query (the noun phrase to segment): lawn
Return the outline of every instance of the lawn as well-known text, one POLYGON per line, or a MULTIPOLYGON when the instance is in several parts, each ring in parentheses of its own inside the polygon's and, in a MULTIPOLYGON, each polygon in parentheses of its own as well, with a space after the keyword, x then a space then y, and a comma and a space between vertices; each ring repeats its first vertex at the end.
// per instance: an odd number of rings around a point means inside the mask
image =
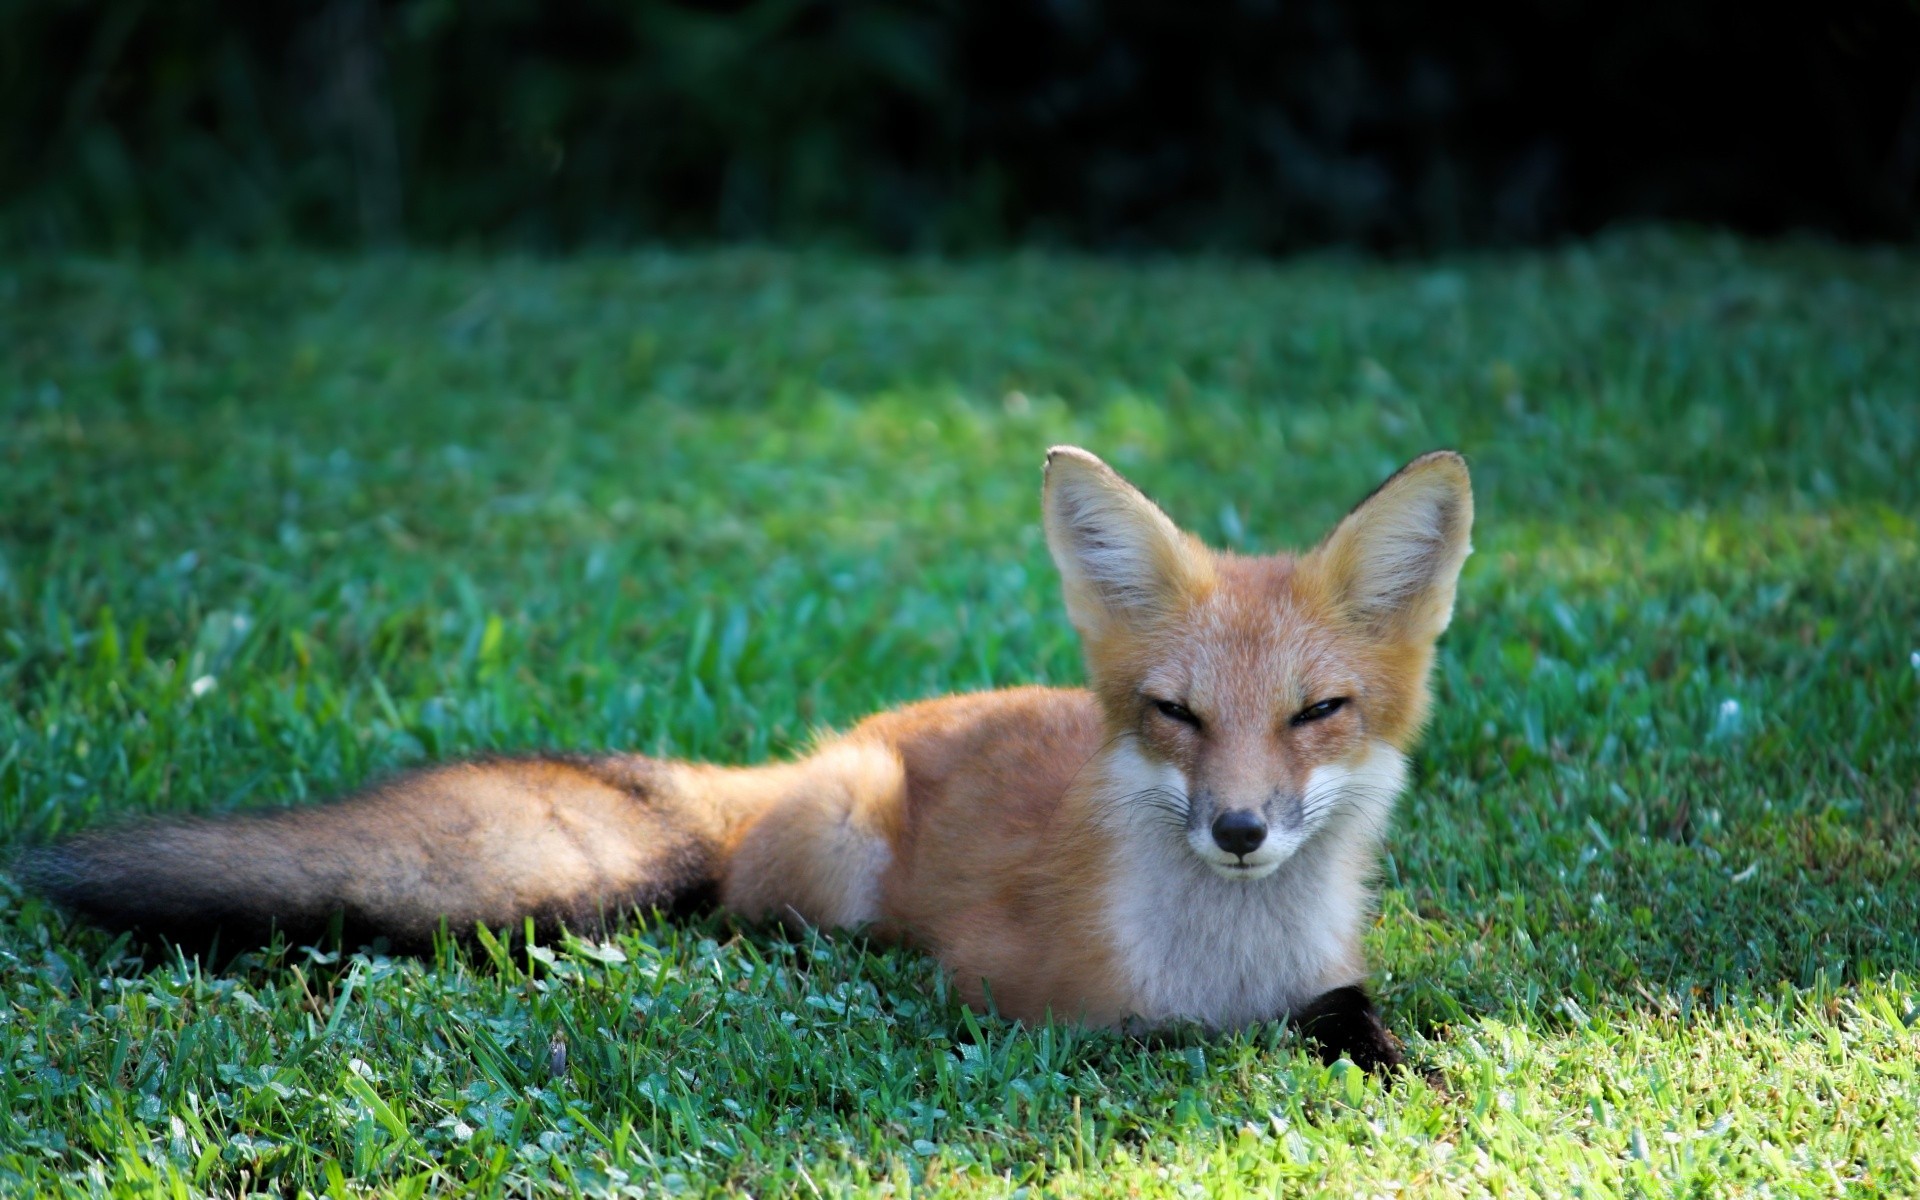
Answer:
POLYGON ((214 972, 78 927, 0 878, 0 1193, 486 1194, 1369 1195, 1915 1194, 1920 1180, 1920 257, 1649 231, 1545 253, 1415 264, 1093 261, 1032 255, 958 264, 739 251, 536 259, 255 257, 0 265, 0 850, 126 816, 312 801, 400 765, 494 749, 614 747, 740 762, 781 755, 878 707, 947 691, 1081 678, 1036 519, 1042 450, 1063 440, 1095 448, 1214 544, 1259 549, 1309 542, 1398 462, 1435 445, 1462 449, 1474 467, 1479 527, 1437 673, 1437 710, 1392 835, 1372 953, 1387 1016, 1426 1075, 1393 1086, 1314 1060, 1284 1028, 1152 1042, 972 1017, 914 954, 702 920, 638 922, 612 941, 446 947, 431 962, 288 946, 214 972))

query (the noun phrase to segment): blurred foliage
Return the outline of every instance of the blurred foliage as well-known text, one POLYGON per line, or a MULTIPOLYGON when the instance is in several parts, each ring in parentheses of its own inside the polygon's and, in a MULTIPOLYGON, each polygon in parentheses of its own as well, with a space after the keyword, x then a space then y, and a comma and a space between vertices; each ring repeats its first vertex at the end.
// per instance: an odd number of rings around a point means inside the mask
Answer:
POLYGON ((1758 7, 1722 0, 1622 7, 1593 0, 1495 0, 1465 9, 1392 0, 1261 0, 1177 6, 1143 0, 726 0, 694 4, 655 0, 353 0, 243 6, 203 0, 6 0, 0 25, 0 245, 12 249, 420 242, 551 248, 672 238, 834 239, 895 248, 969 248, 1021 239, 1092 246, 1283 250, 1330 244, 1412 249, 1537 240, 1639 217, 1719 222, 1756 232, 1812 227, 1851 237, 1910 237, 1920 205, 1920 7, 1910 0, 1758 7))

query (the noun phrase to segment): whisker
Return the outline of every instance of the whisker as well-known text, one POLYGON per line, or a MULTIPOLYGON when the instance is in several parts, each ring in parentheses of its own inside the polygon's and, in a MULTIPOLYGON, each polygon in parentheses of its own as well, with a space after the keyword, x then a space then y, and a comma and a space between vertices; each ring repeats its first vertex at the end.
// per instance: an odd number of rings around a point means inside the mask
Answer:
POLYGON ((1316 818, 1342 803, 1382 802, 1391 803, 1400 793, 1400 789, 1385 787, 1369 783, 1342 781, 1311 790, 1302 799, 1302 820, 1316 818))
POLYGON ((1166 825, 1170 829, 1181 831, 1186 830, 1191 814, 1191 800, 1184 792, 1163 786, 1150 786, 1122 796, 1117 801, 1133 815, 1166 825))

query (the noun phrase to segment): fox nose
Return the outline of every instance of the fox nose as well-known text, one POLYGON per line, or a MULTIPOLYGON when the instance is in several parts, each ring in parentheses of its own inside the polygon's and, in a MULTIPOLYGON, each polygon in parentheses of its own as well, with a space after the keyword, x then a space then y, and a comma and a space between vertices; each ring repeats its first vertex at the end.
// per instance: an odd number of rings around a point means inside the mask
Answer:
POLYGON ((1211 827, 1212 836, 1218 846, 1229 853, 1240 856, 1251 853, 1260 847, 1267 835, 1267 825, 1264 819, 1252 810, 1237 809, 1223 812, 1216 818, 1211 827))

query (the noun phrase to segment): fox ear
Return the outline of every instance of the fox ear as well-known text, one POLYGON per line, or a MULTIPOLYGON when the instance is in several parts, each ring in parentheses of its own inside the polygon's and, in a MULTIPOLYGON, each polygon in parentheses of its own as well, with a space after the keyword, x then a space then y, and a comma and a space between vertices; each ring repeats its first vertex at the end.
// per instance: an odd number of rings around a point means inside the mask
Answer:
POLYGON ((1440 636, 1451 620, 1458 574, 1469 552, 1473 505, 1469 474, 1464 459, 1453 451, 1436 451, 1418 457, 1387 480, 1337 525, 1313 555, 1339 602, 1358 619, 1379 632, 1428 641, 1440 636))
POLYGON ((1043 498, 1045 531, 1051 554, 1061 574, 1069 617, 1085 639, 1096 639, 1115 628, 1149 623, 1172 612, 1212 578, 1206 550, 1175 526, 1161 509, 1093 454, 1073 446, 1057 446, 1048 451, 1043 498))

